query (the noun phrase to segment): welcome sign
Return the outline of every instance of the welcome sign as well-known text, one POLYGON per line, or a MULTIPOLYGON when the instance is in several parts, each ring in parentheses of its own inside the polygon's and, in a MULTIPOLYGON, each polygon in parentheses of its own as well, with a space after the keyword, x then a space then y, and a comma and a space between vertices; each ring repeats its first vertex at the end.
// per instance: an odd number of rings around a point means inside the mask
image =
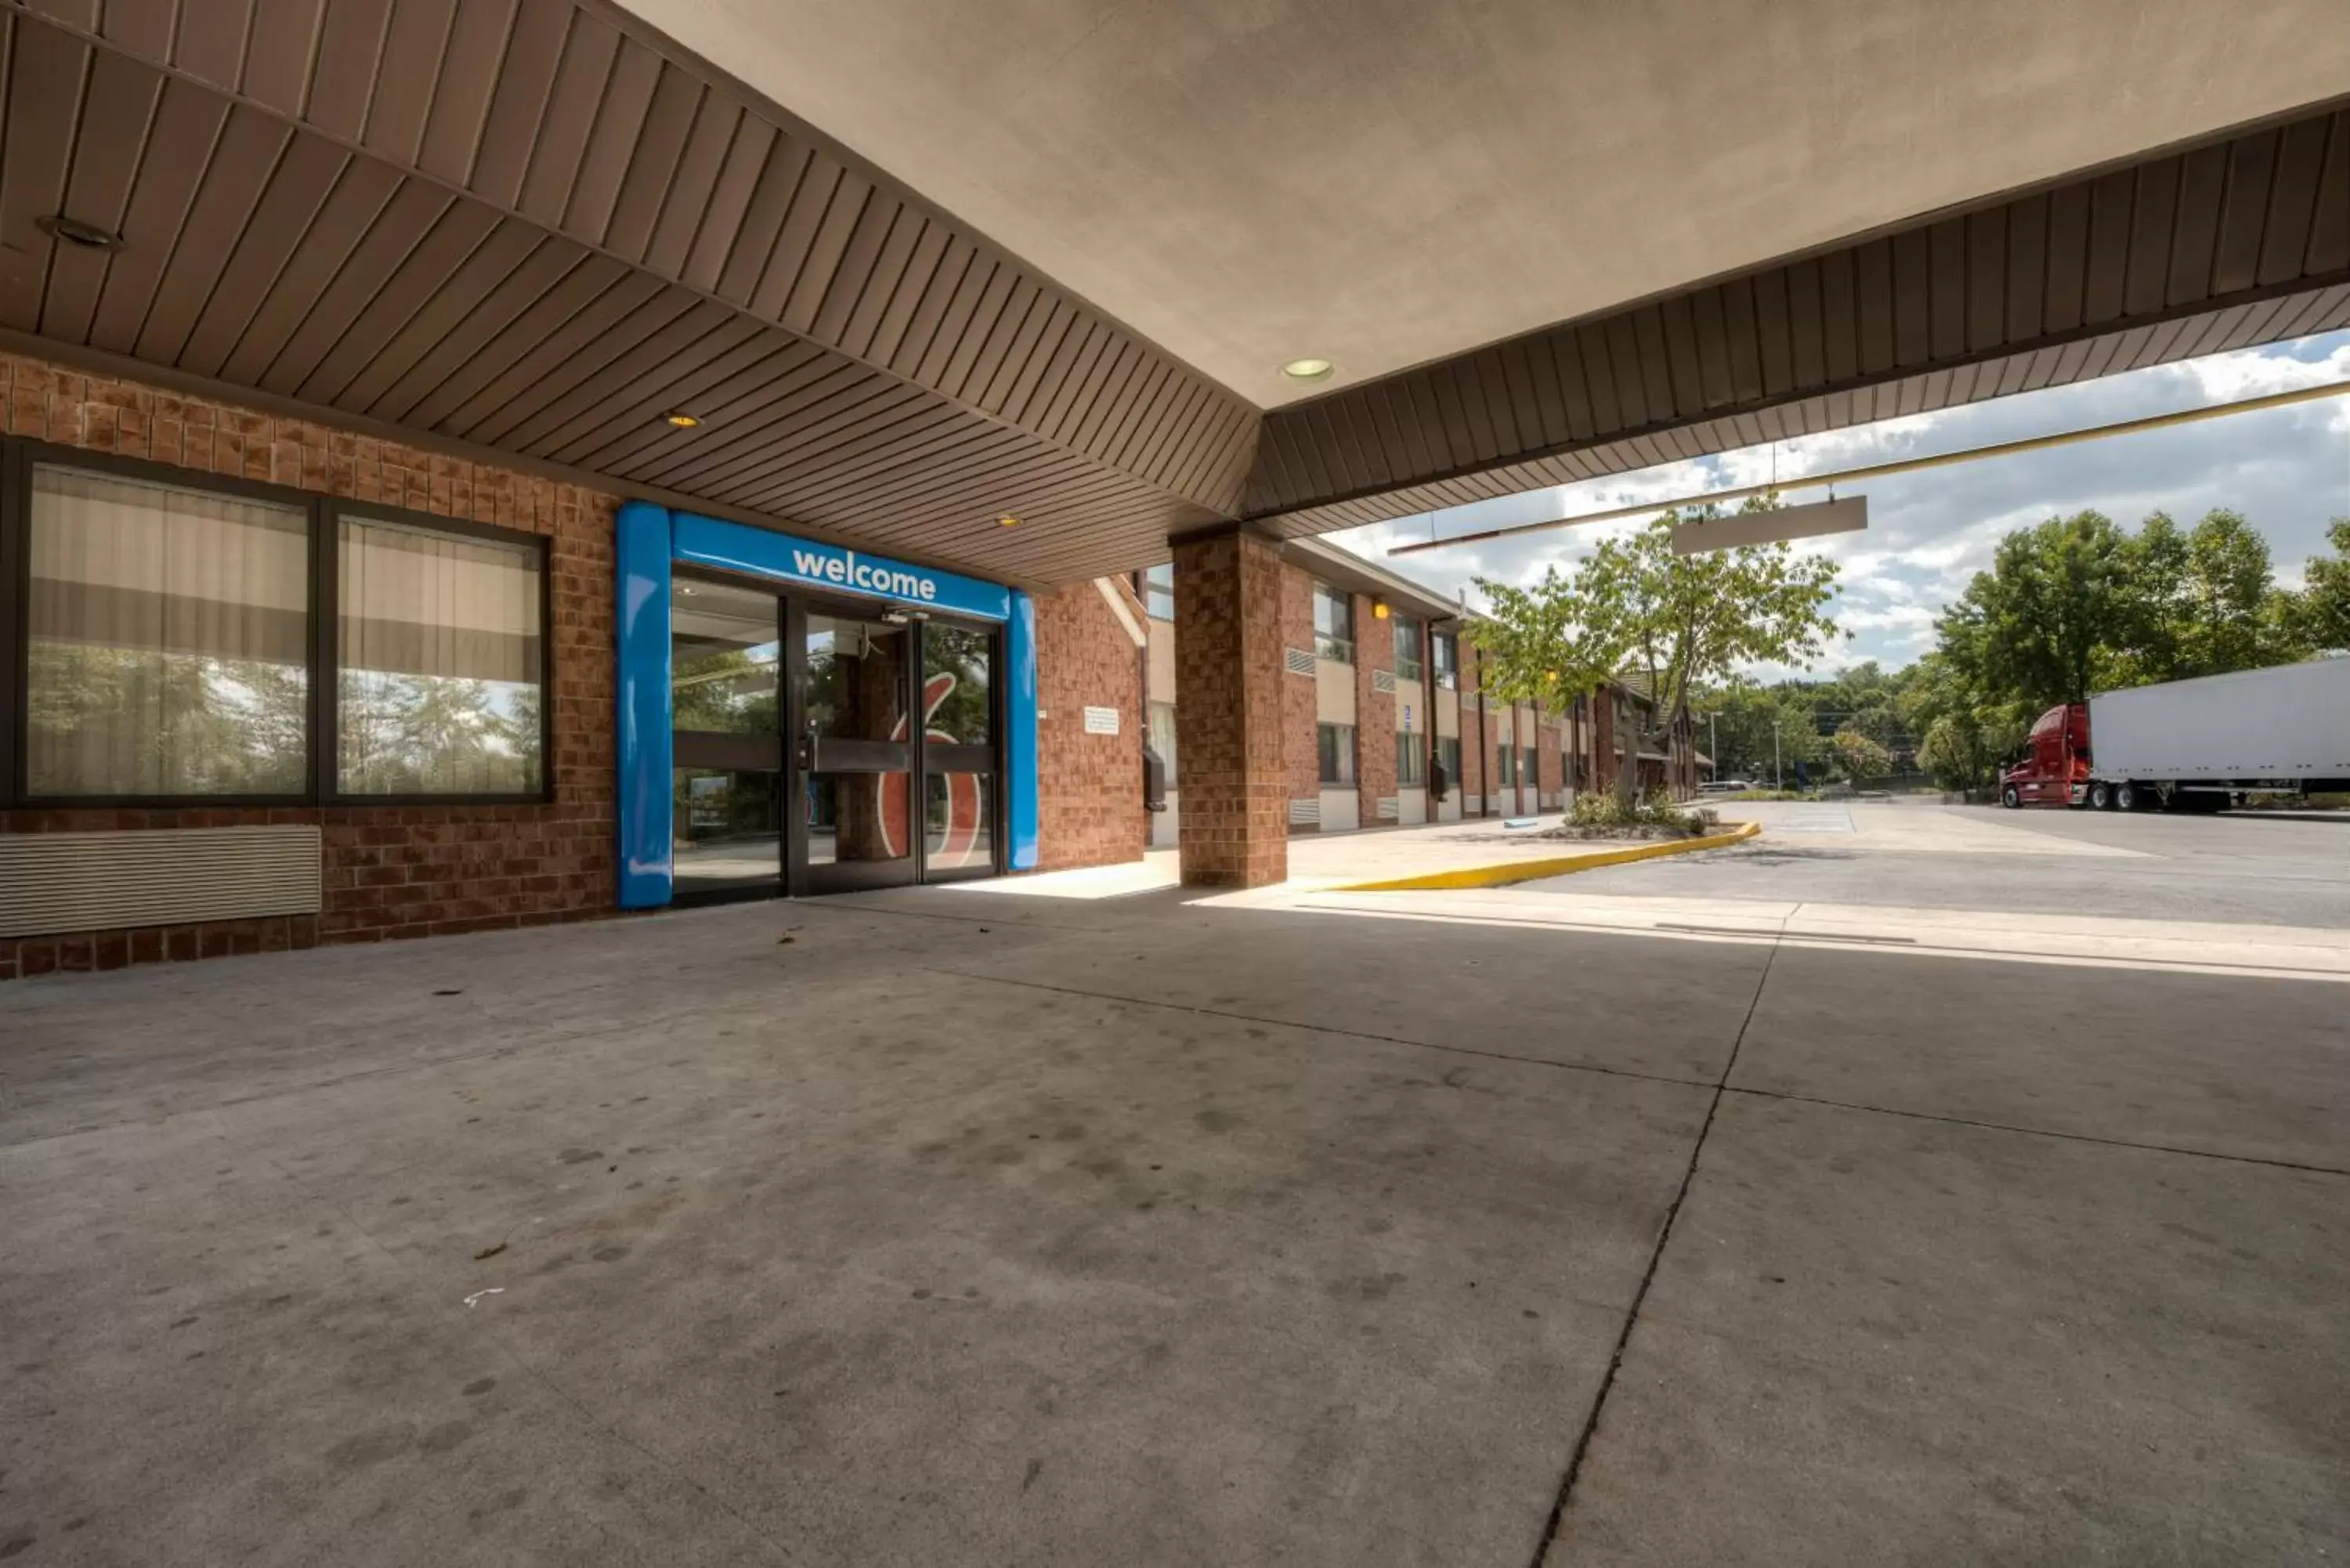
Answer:
POLYGON ((678 560, 910 606, 931 607, 999 621, 1010 614, 1010 591, 1003 587, 758 528, 689 514, 673 516, 672 553, 678 560))

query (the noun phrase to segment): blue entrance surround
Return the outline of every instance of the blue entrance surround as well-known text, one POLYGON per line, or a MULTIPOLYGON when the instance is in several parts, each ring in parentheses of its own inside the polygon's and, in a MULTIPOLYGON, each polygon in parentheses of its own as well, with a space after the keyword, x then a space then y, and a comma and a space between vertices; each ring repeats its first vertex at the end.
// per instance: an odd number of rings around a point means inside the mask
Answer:
POLYGON ((1009 828, 1006 865, 1014 870, 1032 869, 1038 858, 1037 697, 1034 605, 1026 594, 996 585, 765 530, 631 501, 619 514, 617 548, 619 904, 629 909, 666 906, 672 896, 671 567, 678 562, 713 567, 775 582, 994 621, 1003 624, 1007 732, 1003 762, 1009 828))

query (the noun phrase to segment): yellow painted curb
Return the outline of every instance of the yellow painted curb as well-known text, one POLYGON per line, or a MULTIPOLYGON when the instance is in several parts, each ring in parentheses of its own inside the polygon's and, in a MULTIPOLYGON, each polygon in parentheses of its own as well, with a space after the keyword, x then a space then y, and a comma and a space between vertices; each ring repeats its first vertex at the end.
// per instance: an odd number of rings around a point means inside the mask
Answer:
POLYGON ((1449 890, 1495 887, 1569 874, 1583 870, 1728 846, 1755 836, 1762 830, 1759 823, 1748 821, 1727 832, 1676 841, 1648 843, 1614 850, 1513 861, 1389 879, 1337 885, 1325 891, 1378 892, 1410 890, 1449 890))

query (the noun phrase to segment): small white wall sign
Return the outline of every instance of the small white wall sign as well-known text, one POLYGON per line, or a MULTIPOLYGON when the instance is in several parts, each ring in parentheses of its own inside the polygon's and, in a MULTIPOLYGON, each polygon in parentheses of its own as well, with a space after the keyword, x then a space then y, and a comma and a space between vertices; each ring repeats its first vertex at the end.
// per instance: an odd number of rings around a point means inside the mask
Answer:
POLYGON ((1090 734, 1117 735, 1120 732, 1120 712, 1116 707, 1086 706, 1083 711, 1084 732, 1090 734))

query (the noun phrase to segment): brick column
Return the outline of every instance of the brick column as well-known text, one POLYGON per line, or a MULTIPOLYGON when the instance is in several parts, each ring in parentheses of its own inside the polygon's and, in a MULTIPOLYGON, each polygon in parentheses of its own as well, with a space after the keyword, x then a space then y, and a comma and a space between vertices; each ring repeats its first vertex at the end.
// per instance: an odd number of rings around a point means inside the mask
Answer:
POLYGON ((1359 826, 1367 829, 1379 825, 1378 802, 1397 794, 1395 744, 1397 709, 1395 692, 1375 691, 1375 673, 1393 670, 1392 622, 1376 618, 1370 596, 1353 595, 1356 639, 1357 779, 1359 826))
MULTIPOLYGON (((1310 666, 1303 674, 1290 674, 1283 680, 1282 723, 1286 759, 1289 800, 1318 804, 1320 792, 1317 740, 1318 681, 1310 666)), ((1280 569, 1279 646, 1284 661, 1288 649, 1299 650, 1311 658, 1316 648, 1312 608, 1312 577, 1295 566, 1284 565, 1280 569)))
POLYGON ((1481 732, 1479 700, 1478 668, 1472 652, 1464 639, 1458 645, 1459 728, 1461 777, 1457 782, 1464 820, 1483 815, 1483 795, 1489 792, 1490 769, 1487 747, 1489 737, 1481 732))
POLYGON ((1175 544, 1177 723, 1183 777, 1179 840, 1182 880, 1186 885, 1253 887, 1282 881, 1286 874, 1288 777, 1284 748, 1280 564, 1275 545, 1250 535, 1229 534, 1175 544))
POLYGON ((1547 794, 1562 796, 1565 788, 1564 778, 1564 737, 1560 727, 1561 720, 1537 709, 1537 795, 1547 794))

